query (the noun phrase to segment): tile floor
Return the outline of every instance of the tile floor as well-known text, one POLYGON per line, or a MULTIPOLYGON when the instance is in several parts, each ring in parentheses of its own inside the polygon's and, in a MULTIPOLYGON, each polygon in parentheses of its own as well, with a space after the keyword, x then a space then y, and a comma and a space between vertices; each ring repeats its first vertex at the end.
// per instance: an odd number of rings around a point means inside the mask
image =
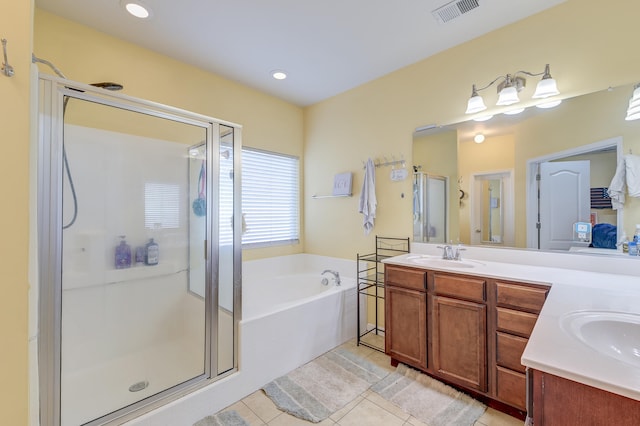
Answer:
MULTIPOLYGON (((352 402, 326 420, 316 424, 295 417, 279 410, 274 404, 263 392, 259 390, 223 410, 235 410, 252 426, 300 426, 311 425, 328 426, 332 425, 339 426, 423 426, 424 424, 382 398, 375 393, 368 390, 352 402)), ((522 426, 524 422, 493 409, 489 408, 476 422, 476 426, 522 426)), ((392 371, 389 357, 382 353, 363 346, 357 346, 356 340, 346 342, 343 346, 366 359, 392 371)))

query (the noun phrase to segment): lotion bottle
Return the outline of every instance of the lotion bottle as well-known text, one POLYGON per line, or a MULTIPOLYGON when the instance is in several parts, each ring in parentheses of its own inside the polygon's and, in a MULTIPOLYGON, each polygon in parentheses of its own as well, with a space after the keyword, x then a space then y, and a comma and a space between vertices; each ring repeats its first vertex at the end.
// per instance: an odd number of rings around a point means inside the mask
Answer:
POLYGON ((146 245, 146 250, 145 265, 157 265, 159 261, 159 245, 155 242, 152 237, 146 245))
POLYGON ((121 240, 119 244, 115 249, 115 269, 122 269, 131 267, 131 247, 127 244, 125 240, 126 236, 121 234, 120 238, 121 240))

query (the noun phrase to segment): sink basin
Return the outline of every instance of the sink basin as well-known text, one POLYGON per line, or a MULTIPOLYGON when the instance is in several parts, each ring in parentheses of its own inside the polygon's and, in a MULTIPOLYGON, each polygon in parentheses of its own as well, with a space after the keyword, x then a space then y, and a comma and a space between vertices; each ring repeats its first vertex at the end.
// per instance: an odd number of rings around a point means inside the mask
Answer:
POLYGON ((421 266, 430 267, 460 268, 474 268, 475 264, 469 261, 461 260, 447 260, 440 257, 434 256, 429 256, 425 255, 425 256, 410 257, 406 259, 421 266))
POLYGON ((564 331, 585 345, 601 354, 636 367, 640 367, 640 314, 605 311, 583 311, 567 314, 561 318, 561 326, 564 331))

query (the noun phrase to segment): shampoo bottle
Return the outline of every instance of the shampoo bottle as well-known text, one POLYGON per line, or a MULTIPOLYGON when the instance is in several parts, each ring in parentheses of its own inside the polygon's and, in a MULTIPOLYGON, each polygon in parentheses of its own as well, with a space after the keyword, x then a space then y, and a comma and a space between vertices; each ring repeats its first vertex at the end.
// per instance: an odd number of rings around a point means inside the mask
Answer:
POLYGON ((149 242, 146 245, 146 257, 145 261, 146 265, 157 265, 159 261, 159 245, 151 238, 149 242))
POLYGON ((119 237, 121 240, 119 244, 115 249, 115 269, 122 269, 131 267, 131 247, 126 243, 125 236, 123 235, 119 237))

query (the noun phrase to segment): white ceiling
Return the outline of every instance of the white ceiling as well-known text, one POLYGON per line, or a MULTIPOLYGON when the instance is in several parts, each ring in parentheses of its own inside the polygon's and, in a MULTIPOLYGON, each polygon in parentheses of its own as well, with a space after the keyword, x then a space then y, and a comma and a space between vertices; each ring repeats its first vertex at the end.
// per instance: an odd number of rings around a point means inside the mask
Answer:
POLYGON ((479 0, 480 6, 445 24, 438 23, 431 12, 450 0, 145 0, 141 1, 152 9, 153 16, 145 21, 128 16, 119 0, 34 0, 37 7, 246 85, 271 94, 298 105, 309 105, 345 91, 474 38, 563 2, 564 0, 479 0), (280 81, 271 78, 271 70, 286 70, 288 79, 280 81))

